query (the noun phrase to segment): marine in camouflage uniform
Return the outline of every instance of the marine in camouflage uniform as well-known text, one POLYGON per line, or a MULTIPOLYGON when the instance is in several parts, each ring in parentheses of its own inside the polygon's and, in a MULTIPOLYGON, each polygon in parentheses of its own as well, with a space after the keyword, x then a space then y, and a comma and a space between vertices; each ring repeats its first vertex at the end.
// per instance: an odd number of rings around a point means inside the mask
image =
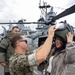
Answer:
MULTIPOLYGON (((33 50, 35 51, 29 51, 25 53, 27 54, 20 54, 15 52, 14 55, 11 56, 9 60, 9 65, 10 75, 33 75, 33 67, 31 66, 35 66, 38 65, 38 61, 37 63, 35 55, 37 51, 38 50, 33 50)), ((15 39, 16 39, 16 38, 15 37, 15 39)))
POLYGON ((33 75, 33 73, 32 69, 33 71, 32 67, 39 64, 45 60, 46 60, 47 57, 50 51, 53 39, 55 28, 55 26, 53 26, 49 28, 48 37, 43 45, 41 46, 36 50, 34 50, 36 51, 30 54, 27 54, 28 48, 27 40, 26 40, 25 36, 24 36, 21 34, 15 35, 11 40, 11 44, 12 46, 15 50, 15 54, 14 55, 10 57, 9 61, 9 65, 10 75, 33 75))

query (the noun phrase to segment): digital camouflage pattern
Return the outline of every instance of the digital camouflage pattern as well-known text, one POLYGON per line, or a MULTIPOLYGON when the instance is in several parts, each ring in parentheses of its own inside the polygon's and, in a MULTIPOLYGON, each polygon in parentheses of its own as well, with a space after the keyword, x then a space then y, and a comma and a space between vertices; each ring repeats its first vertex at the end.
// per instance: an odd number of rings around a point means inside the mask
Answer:
POLYGON ((18 54, 16 53, 12 56, 11 57, 9 61, 9 66, 10 74, 13 75, 33 75, 33 71, 32 66, 31 68, 28 62, 27 56, 22 54, 18 54))

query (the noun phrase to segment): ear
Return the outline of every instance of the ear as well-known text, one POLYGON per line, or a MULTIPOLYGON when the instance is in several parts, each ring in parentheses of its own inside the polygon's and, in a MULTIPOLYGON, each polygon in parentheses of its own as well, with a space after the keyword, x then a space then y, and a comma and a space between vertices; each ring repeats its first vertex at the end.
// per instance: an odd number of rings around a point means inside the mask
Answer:
POLYGON ((18 40, 16 43, 16 46, 19 46, 20 42, 18 40))

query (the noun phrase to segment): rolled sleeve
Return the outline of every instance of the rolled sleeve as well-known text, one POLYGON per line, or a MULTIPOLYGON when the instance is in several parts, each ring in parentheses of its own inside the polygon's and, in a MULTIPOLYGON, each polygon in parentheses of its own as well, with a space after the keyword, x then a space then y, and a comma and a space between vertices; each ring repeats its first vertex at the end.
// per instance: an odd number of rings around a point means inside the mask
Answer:
POLYGON ((34 53, 29 55, 28 57, 28 61, 31 66, 35 66, 39 64, 38 63, 36 60, 36 52, 34 52, 34 53))

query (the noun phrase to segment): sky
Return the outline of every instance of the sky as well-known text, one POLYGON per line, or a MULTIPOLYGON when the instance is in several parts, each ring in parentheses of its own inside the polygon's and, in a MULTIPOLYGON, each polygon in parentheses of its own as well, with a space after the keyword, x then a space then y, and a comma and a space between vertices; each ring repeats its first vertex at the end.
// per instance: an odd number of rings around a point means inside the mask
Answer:
MULTIPOLYGON (((37 22, 37 21, 40 17, 41 12, 38 6, 39 6, 39 2, 41 1, 41 6, 43 3, 44 2, 48 2, 46 3, 54 7, 54 11, 58 13, 56 14, 58 14, 68 8, 75 4, 75 0, 0 0, 0 22, 7 22, 11 21, 12 22, 16 21, 16 22, 21 19, 26 19, 27 22, 37 22)), ((70 15, 60 19, 60 20, 58 21, 67 20, 68 23, 74 26, 75 26, 75 18, 74 20, 75 16, 75 13, 70 15)), ((26 26, 30 26, 32 29, 36 28, 36 25, 28 25, 26 26)))

